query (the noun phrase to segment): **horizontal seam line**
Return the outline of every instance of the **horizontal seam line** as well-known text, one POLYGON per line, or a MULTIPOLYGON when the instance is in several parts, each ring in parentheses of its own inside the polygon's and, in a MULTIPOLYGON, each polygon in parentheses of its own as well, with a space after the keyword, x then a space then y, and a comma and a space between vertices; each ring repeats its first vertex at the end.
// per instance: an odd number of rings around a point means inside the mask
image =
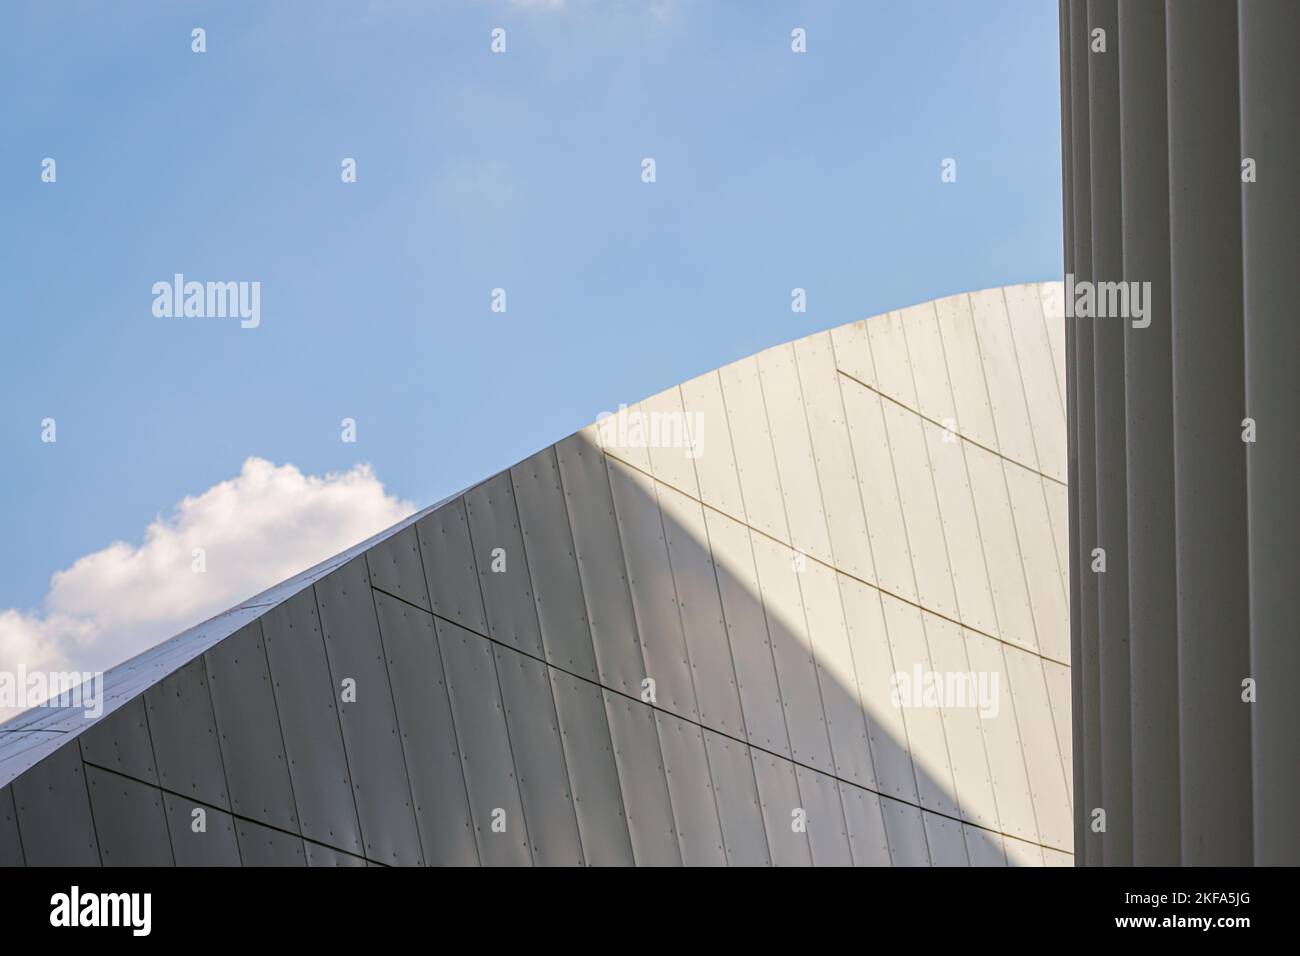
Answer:
MULTIPOLYGON (((1017 459, 1004 454, 970 437, 959 430, 951 430, 963 440, 986 451, 1002 460, 1018 466, 1046 480, 1054 482, 1063 488, 1068 488, 1068 483, 1048 474, 1017 459)), ((894 397, 864 382, 842 369, 837 368, 838 373, 863 388, 901 408, 946 431, 951 431, 945 425, 894 397)))
POLYGON ((560 672, 679 720, 726 738, 760 752, 873 794, 934 815, 990 833, 1011 838, 1041 848, 1069 854, 1073 851, 1033 841, 999 830, 995 830, 967 820, 900 799, 830 773, 694 720, 604 685, 598 681, 566 669, 518 648, 467 627, 460 623, 430 611, 406 599, 371 584, 373 590, 433 617, 458 627, 484 640, 522 655, 560 672))
MULTIPOLYGON (((999 643, 1068 668, 1068 663, 1044 654, 1040 651, 987 632, 971 624, 950 616, 860 577, 806 552, 799 552, 810 560, 826 568, 902 602, 999 643)), ((746 520, 701 500, 688 491, 679 487, 628 461, 615 452, 605 450, 607 454, 641 474, 682 494, 694 502, 720 515, 739 522, 752 532, 792 550, 797 551, 791 542, 787 542, 749 524, 746 520)))
POLYGON ((212 809, 238 820, 250 823, 287 835, 298 838, 304 842, 372 863, 382 867, 387 865, 381 862, 305 836, 259 820, 236 813, 231 809, 227 809, 170 789, 158 783, 142 780, 127 773, 87 760, 83 756, 82 761, 87 766, 107 772, 119 777, 157 789, 161 792, 191 803, 212 809))

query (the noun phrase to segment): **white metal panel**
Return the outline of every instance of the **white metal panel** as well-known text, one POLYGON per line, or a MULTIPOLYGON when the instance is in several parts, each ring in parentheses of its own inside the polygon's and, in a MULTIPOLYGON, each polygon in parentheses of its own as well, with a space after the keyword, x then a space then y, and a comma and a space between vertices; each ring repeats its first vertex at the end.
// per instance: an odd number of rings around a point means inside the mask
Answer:
POLYGON ((957 611, 953 616, 970 626, 989 633, 996 632, 997 623, 974 503, 966 468, 964 443, 956 434, 925 422, 923 427, 956 595, 957 611))
POLYGON ((750 540, 751 530, 741 523, 710 509, 705 509, 705 515, 742 706, 747 739, 754 745, 789 757, 790 750, 780 693, 750 540))
POLYGON ((633 865, 635 861, 604 699, 599 686, 550 667, 549 674, 573 796, 573 804, 587 864, 593 866, 633 865))
POLYGON ((1054 544, 1056 548, 1062 587, 1066 595, 1067 605, 1069 597, 1069 552, 1068 497, 1066 486, 1044 479, 1042 484, 1047 504, 1054 544))
POLYGON ((934 301, 942 336, 945 356, 957 412, 957 420, 961 434, 991 449, 997 449, 997 438, 983 368, 968 297, 964 294, 934 301))
POLYGON ((597 679, 597 669, 570 523, 554 447, 549 447, 509 469, 514 493, 531 587, 546 660, 553 665, 592 680, 597 679))
MULTIPOLYGON (((99 856, 104 867, 164 867, 177 865, 168 830, 162 791, 128 776, 110 771, 88 763, 84 765, 86 785, 90 797, 99 844, 99 856)), ((47 839, 46 834, 36 834, 34 843, 47 839)), ((5 810, 6 814, 13 812, 10 804, 5 810)), ((7 803, 9 796, 6 792, 1 795, 7 803)), ((16 817, 11 817, 11 821, 16 827, 16 817)))
POLYGON ((332 847, 304 840, 304 846, 308 867, 353 867, 362 868, 369 864, 364 858, 343 852, 332 847))
POLYGON ((853 862, 847 826, 840 801, 838 786, 834 778, 801 766, 795 766, 803 808, 806 814, 805 822, 814 866, 852 866, 853 862))
POLYGON ((680 844, 683 863, 687 866, 725 866, 727 862, 703 736, 700 727, 660 711, 655 711, 663 758, 680 844))
POLYGON ((699 494, 694 457, 698 452, 692 420, 685 413, 679 388, 673 387, 643 401, 641 408, 646 417, 648 448, 653 473, 657 479, 698 498, 699 494))
POLYGON ((1009 323, 1023 385, 1023 391, 1039 465, 1043 472, 1065 482, 1067 474, 1067 459, 1065 418, 1054 364, 1035 286, 1021 285, 1007 288, 1005 294, 1009 323))
POLYGON ((867 330, 867 323, 873 320, 867 319, 832 329, 830 333, 837 368, 863 384, 874 388, 876 382, 867 330))
MULTIPOLYGON (((931 614, 924 614, 924 624, 934 669, 950 684, 954 695, 941 700, 944 725, 962 819, 990 829, 998 829, 997 807, 980 722, 980 675, 972 670, 967 658, 962 630, 958 625, 931 614)), ((987 692, 993 688, 986 681, 983 685, 987 692)))
POLYGON ((1001 834, 976 827, 969 824, 963 824, 962 829, 970 865, 974 867, 1005 867, 1007 863, 1004 842, 1001 834))
POLYGON ((693 720, 699 719, 695 696, 680 620, 659 507, 653 479, 612 457, 606 457, 612 496, 619 526, 635 613, 646 665, 646 678, 654 681, 654 703, 693 720))
POLYGON ((794 349, 829 534, 834 566, 862 580, 876 580, 850 439, 829 334, 821 333, 794 342, 794 349))
POLYGON ((233 812, 243 817, 254 817, 283 830, 298 831, 299 825, 287 760, 281 736, 272 683, 263 644, 261 619, 244 626, 205 653, 205 659, 215 724, 233 812))
POLYGON ((1061 662, 1069 661, 1070 655, 1069 614, 1067 593, 1063 587, 1053 535, 1045 502, 1042 477, 1011 462, 1003 462, 1035 625, 1038 646, 1042 654, 1061 662))
POLYGON ((531 865, 533 857, 518 785, 491 642, 464 629, 439 619, 435 626, 451 710, 458 738, 461 762, 481 860, 486 865, 531 865))
POLYGON ((956 407, 952 395, 937 314, 932 302, 902 310, 902 318, 917 396, 917 408, 921 414, 939 423, 943 427, 956 431, 957 425, 956 407))
POLYGON ((1066 363, 1064 301, 1064 290, 1062 281, 1040 283, 1038 291, 1046 333, 1051 352, 1064 414, 1066 402, 1066 363))
POLYGON ((420 607, 427 611, 432 610, 430 603, 424 566, 415 525, 409 525, 400 531, 382 539, 366 551, 366 560, 372 586, 420 607))
POLYGON ((916 414, 885 401, 881 407, 886 423, 918 592, 920 605, 952 617, 958 613, 940 516, 920 418, 916 414))
POLYGON ((159 782, 145 709, 144 695, 131 700, 91 726, 77 738, 84 761, 154 785, 159 782))
POLYGON ((916 686, 933 668, 927 650, 920 609, 888 596, 882 595, 883 610, 899 686, 898 702, 902 709, 916 775, 921 807, 957 817, 958 811, 941 710, 928 701, 916 686))
POLYGON ((1043 848, 1037 844, 1021 840, 1004 835, 1004 842, 1009 866, 1024 867, 1044 867, 1043 848))
POLYGON ((1013 695, 1010 690, 1002 643, 965 629, 964 633, 971 669, 977 674, 985 674, 988 681, 996 679, 999 687, 997 712, 980 714, 981 724, 997 803, 1000 828, 1003 833, 1037 842, 1038 834, 1013 695))
POLYGON ((719 583, 710 549, 702 507, 698 502, 661 483, 658 490, 675 590, 699 707, 699 722, 732 736, 743 739, 745 731, 732 656, 719 593, 719 583))
POLYGON ((587 862, 576 816, 574 800, 547 665, 528 656, 497 645, 493 649, 496 662, 496 671, 522 807, 527 820, 533 860, 538 866, 580 866, 587 862))
POLYGON ((744 520, 745 512, 720 379, 718 372, 713 371, 681 385, 683 405, 695 428, 697 447, 695 465, 701 501, 740 520, 744 520))
MULTIPOLYGON (((156 787, 117 773, 88 764, 85 768, 85 779, 94 818, 100 858, 104 867, 153 867, 176 866, 165 815, 162 792, 156 787)), ((46 839, 45 834, 39 834, 37 840, 46 839)))
POLYGON ((639 402, 632 405, 621 405, 617 411, 599 416, 596 425, 596 433, 599 444, 607 454, 618 458, 648 473, 652 471, 647 443, 646 418, 639 402))
POLYGON ((933 866, 962 867, 970 865, 963 832, 963 825, 958 821, 927 812, 923 812, 923 821, 933 866))
POLYGON ((263 826, 242 818, 236 818, 235 822, 239 853, 243 866, 254 867, 303 867, 307 865, 303 840, 299 835, 263 826))
POLYGON ((881 802, 893 867, 927 867, 931 865, 927 839, 921 812, 915 805, 884 798, 881 802))
MULTIPOLYGON (((319 842, 325 842, 345 852, 361 855, 363 850, 357 809, 333 687, 313 591, 307 589, 267 612, 262 621, 264 644, 286 757, 302 834, 319 842)), ((386 611, 393 604, 400 615, 418 615, 422 611, 380 592, 374 597, 386 611)), ((423 575, 417 576, 422 589, 423 575)))
POLYGON ((812 648, 808 638, 794 551, 763 536, 753 536, 755 558, 765 612, 794 759, 826 772, 833 772, 829 741, 812 648))
POLYGON ((465 493, 467 516, 491 638, 536 657, 544 656, 538 618, 511 477, 508 471, 497 474, 465 493))
POLYGON ((422 518, 415 526, 433 612, 480 633, 489 633, 474 551, 470 536, 464 496, 445 503, 422 518))
MULTIPOLYGON (((65 744, 46 756, 12 782, 12 793, 20 838, 27 865, 37 867, 62 865, 102 866, 99 843, 85 777, 85 769, 79 747, 65 744)), ((249 636, 239 639, 248 647, 253 639, 249 636)), ((296 826, 296 818, 289 816, 290 823, 296 826)), ((282 817, 290 815, 291 810, 286 809, 282 817)))
POLYGON ((1073 782, 1071 711, 1071 680, 1069 667, 1043 659, 1042 666, 1053 716, 1054 727, 1057 737, 1060 757, 1067 790, 1073 800, 1072 786, 1073 782))
POLYGON ((854 866, 887 866, 891 864, 888 842, 879 797, 876 793, 841 781, 838 786, 848 832, 854 866))
POLYGON ((751 749, 751 756, 772 859, 776 866, 812 866, 812 858, 806 829, 797 827, 795 822, 798 811, 803 809, 794 767, 790 761, 759 750, 751 749))
POLYGON ((1008 319, 1004 295, 1000 288, 971 293, 970 298, 975 328, 998 439, 997 447, 1003 455, 1014 459, 1032 468, 1037 468, 1038 462, 1025 400, 1024 390, 1008 319))
POLYGON ((600 450, 591 431, 586 429, 555 445, 568 510, 582 593, 585 601, 599 677, 603 686, 639 697, 645 667, 629 588, 622 546, 612 500, 604 453, 600 450))
MULTIPOLYGON (((165 790, 229 810, 226 778, 219 747, 213 708, 204 661, 199 658, 179 668, 144 693, 151 738, 161 785, 165 790)), ((234 831, 232 827, 229 831, 232 844, 234 831)))
POLYGON ((1066 786, 1064 769, 1060 759, 1053 717, 1040 661, 1036 656, 1012 647, 1005 647, 1004 652, 1011 691, 1015 705, 1041 843, 1062 850, 1073 848, 1073 838, 1070 797, 1066 786))
MULTIPOLYGON (((359 556, 313 584, 330 672, 335 680, 353 679, 356 692, 340 699, 337 712, 342 733, 366 858, 387 865, 424 865, 417 822, 375 604, 375 593, 371 588, 364 558, 359 556), (387 781, 386 786, 374 786, 376 780, 387 781)), ((246 685, 236 689, 241 699, 246 685)))
POLYGON ((229 814, 210 806, 206 806, 206 830, 197 834, 193 829, 193 811, 198 808, 196 802, 164 791, 163 798, 176 867, 214 866, 239 867, 241 862, 233 818, 229 814))
POLYGON ((748 524, 786 543, 790 540, 770 433, 756 361, 752 357, 719 369, 748 524))
POLYGON ((761 352, 756 358, 793 548, 827 562, 832 561, 830 541, 799 379, 792 346, 788 344, 761 352))
POLYGON ((459 740, 451 710, 434 617, 384 595, 376 594, 376 603, 396 715, 427 866, 476 865, 480 862, 461 760, 459 740))
POLYGON ((911 409, 917 409, 917 404, 901 311, 892 311, 868 320, 866 326, 873 362, 877 389, 883 394, 911 409))
POLYGON ((733 866, 765 866, 772 864, 748 745, 705 729, 704 734, 728 863, 733 866))
POLYGON ((1074 858, 1072 854, 1063 852, 1048 848, 1043 848, 1042 853, 1045 867, 1074 867, 1074 858))
POLYGON ((876 584, 894 593, 915 601, 916 591, 908 543, 879 395, 852 382, 842 381, 842 391, 852 444, 860 493, 862 497, 873 558, 876 584))
POLYGON ((1028 597, 1017 537, 1007 493, 1001 458, 975 445, 967 444, 965 449, 968 468, 998 623, 996 636, 1037 651, 1033 616, 1028 597))
POLYGON ((903 712, 891 700, 895 668, 881 607, 881 597, 877 590, 840 574, 839 581, 847 628, 854 661, 860 698, 867 723, 874 770, 879 792, 912 803, 917 803, 916 783, 903 712))
POLYGON ((636 863, 642 866, 681 866, 681 854, 661 751, 654 709, 621 695, 602 691, 616 764, 622 789, 628 829, 636 863))
POLYGON ((867 729, 859 693, 853 655, 846 628, 837 579, 839 575, 835 570, 815 562, 806 562, 800 576, 809 633, 812 641, 836 776, 861 786, 876 789, 867 729))

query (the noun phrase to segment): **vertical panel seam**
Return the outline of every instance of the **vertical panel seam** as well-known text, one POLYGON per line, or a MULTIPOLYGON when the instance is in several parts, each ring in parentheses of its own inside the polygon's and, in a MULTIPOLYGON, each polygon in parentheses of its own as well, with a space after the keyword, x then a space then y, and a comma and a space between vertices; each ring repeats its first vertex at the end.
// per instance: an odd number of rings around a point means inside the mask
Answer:
MULTIPOLYGON (((836 384, 844 414, 845 427, 854 461, 854 472, 859 500, 863 509, 864 523, 868 530, 868 548, 872 555, 872 564, 877 578, 880 578, 880 568, 870 534, 870 526, 864 501, 862 500, 861 479, 857 472, 857 455, 853 443, 852 430, 849 426, 847 411, 843 398, 843 386, 842 381, 837 373, 836 384)), ((921 798, 921 791, 915 757, 912 749, 911 734, 904 714, 900 714, 904 737, 903 743, 912 772, 914 789, 917 796, 917 806, 920 810, 921 798)), ((884 604, 881 591, 877 587, 875 594, 881 614, 880 619, 885 638, 885 644, 890 660, 891 667, 897 672, 892 643, 888 637, 888 622, 884 613, 884 604)), ((862 340, 867 351, 867 359, 871 362, 873 377, 875 374, 874 359, 870 349, 869 337, 864 332, 862 340)), ((922 818, 922 834, 926 848, 927 860, 933 861, 930 853, 928 836, 925 832, 922 818)), ((832 336, 831 344, 832 354, 838 373, 839 363, 832 336)), ((892 473, 892 451, 887 450, 890 454, 890 468, 892 473)), ((906 524, 903 520, 905 540, 906 542, 906 524)), ((883 412, 880 424, 884 429, 883 412)), ((888 828, 886 824, 887 844, 888 842, 888 828)), ((884 809, 882 804, 882 820, 884 815, 884 809)), ((909 565, 910 563, 910 544, 909 546, 909 565)), ((891 862, 893 850, 891 845, 891 862)))
MULTIPOLYGON (((728 425, 728 438, 732 445, 733 459, 736 463, 738 492, 740 496, 747 543, 755 573, 758 603, 763 615, 763 625, 767 635, 767 644, 772 664, 772 671, 780 704, 779 708, 786 737, 786 744, 790 751, 790 758, 793 758, 794 746, 785 707, 779 668, 777 667, 772 629, 767 616, 767 598, 764 594, 758 574, 757 558, 752 536, 755 530, 750 522, 743 483, 739 475, 740 466, 735 454, 735 442, 730 425, 730 412, 727 401, 725 384, 718 370, 717 374, 719 379, 719 391, 722 399, 724 415, 728 425)), ((803 836, 808 852, 810 861, 812 861, 811 841, 805 829, 803 836)), ((795 773, 795 791, 800 803, 804 802, 798 783, 797 773, 795 773)), ((754 374, 758 375, 756 361, 754 374)), ((759 379, 760 394, 761 396, 761 379, 759 379)), ((766 423, 766 411, 763 417, 766 423)), ((780 539, 772 538, 775 542, 780 539)), ((771 841, 769 834, 769 846, 771 841)))
MULTIPOLYGON (((556 699, 556 688, 547 674, 547 685, 560 742, 561 758, 564 767, 565 777, 569 785, 569 807, 572 812, 575 830, 578 836, 579 846, 584 864, 589 865, 588 856, 577 813, 577 788, 574 783, 574 776, 570 769, 562 723, 559 716, 559 705, 556 699)), ((531 565, 528 554, 527 537, 524 528, 523 514, 518 505, 517 495, 514 486, 514 469, 513 465, 508 471, 510 489, 520 530, 520 537, 526 573, 528 577, 531 603, 537 623, 539 639, 543 658, 549 663, 551 654, 548 648, 537 602, 540 598, 531 576, 531 565)), ((496 655, 492 654, 493 664, 503 708, 503 718, 506 705, 504 692, 497 667, 496 655)), ((562 481, 553 445, 543 451, 549 451, 555 464, 557 480, 562 481)), ((570 518, 564 498, 561 485, 561 504, 565 509, 565 526, 568 531, 570 518)), ((590 622, 588 621, 588 638, 592 643, 592 660, 594 666, 596 661, 594 641, 590 632, 590 622)), ((511 760, 515 767, 516 781, 520 780, 519 768, 515 762, 513 746, 511 742, 511 760)), ((581 574, 577 567, 575 546, 573 552, 575 560, 575 571, 581 592, 581 574)), ((522 813, 524 801, 522 786, 518 786, 522 813)), ((509 722, 506 718, 507 737, 509 741, 509 722)), ((570 530, 570 542, 572 546, 572 536, 570 530)))
MULTIPOLYGON (((1015 546, 1025 590, 1026 600, 1030 602, 1030 621, 1034 631, 1035 647, 1041 657, 1041 644, 1038 639, 1037 626, 1032 613, 1032 603, 1015 514, 1005 470, 1007 462, 999 460, 998 464, 1003 480, 1002 484, 1011 518, 1015 546)), ((1019 712, 1012 692, 1009 696, 1025 773, 1026 785, 1029 789, 1031 798, 1030 805, 1036 832, 1040 843, 1042 839, 1042 829, 1038 819, 1038 809, 1033 798, 1033 789, 1028 757, 1024 751, 1024 739, 1019 712)), ((984 384, 984 392, 992 411, 992 401, 983 360, 983 348, 980 342, 978 324, 974 320, 974 309, 967 294, 967 302, 972 318, 972 330, 975 337, 981 380, 984 384)), ((1001 448, 1002 442, 998 429, 996 414, 992 415, 995 440, 1001 448)), ((999 646, 999 653, 1002 658, 1004 671, 1009 675, 1005 647, 999 646)), ((994 611, 997 618, 996 605, 994 611)))
MULTIPOLYGON (((769 441, 777 482, 778 494, 787 531, 790 535, 790 550, 795 553, 794 538, 785 498, 784 485, 781 476, 780 462, 775 450, 775 441, 771 417, 768 410, 761 366, 755 356, 753 360, 758 381, 764 419, 767 426, 769 441)), ((830 721, 826 714, 825 704, 811 631, 808 625, 808 618, 803 591, 803 583, 797 573, 795 579, 800 602, 800 609, 804 624, 804 630, 808 640, 809 659, 813 666, 813 672, 818 691, 819 703, 821 707, 823 727, 831 766, 835 766, 834 751, 830 733, 830 721)), ((841 797, 840 800, 841 821, 844 825, 844 834, 847 844, 847 822, 841 797)), ((786 345, 790 350, 792 363, 794 359, 792 346, 786 345)), ((802 792, 800 787, 800 802, 805 802, 802 792)), ((812 843, 811 838, 809 842, 811 855, 812 843)), ((818 865, 815 857, 812 865, 818 865)), ((760 578, 759 586, 761 593, 762 587, 760 578)), ((791 743, 793 757, 793 739, 791 743)), ((779 685, 779 668, 778 670, 778 687, 779 685)), ((850 846, 850 860, 852 855, 850 846)), ((824 514, 824 501, 822 508, 824 514)))
MULTIPOLYGON (((462 789, 465 795, 466 809, 469 814, 469 824, 476 858, 481 867, 482 859, 478 843, 477 828, 474 824, 473 809, 462 757, 462 747, 456 725, 454 709, 451 704, 448 678, 437 631, 437 616, 431 609, 429 613, 433 619, 433 629, 432 633, 433 649, 438 656, 439 666, 443 675, 444 691, 452 726, 453 741, 456 747, 457 765, 461 771, 462 789)), ((416 545, 427 590, 429 578, 423 555, 423 547, 416 522, 412 527, 416 532, 416 545)), ((474 564, 474 579, 478 582, 477 558, 470 538, 469 558, 474 564)), ((426 866, 434 866, 438 864, 430 858, 432 854, 424 852, 426 866)), ((421 838, 423 841, 423 829, 417 813, 417 832, 421 833, 421 838)), ((432 610, 434 604, 432 593, 429 593, 429 603, 432 610)), ((469 536, 469 522, 466 516, 466 532, 469 536)), ((484 608, 483 620, 486 629, 486 609, 484 608)), ((463 498, 459 498, 462 504, 463 511, 463 498)), ((376 590, 372 583, 372 591, 376 590)))

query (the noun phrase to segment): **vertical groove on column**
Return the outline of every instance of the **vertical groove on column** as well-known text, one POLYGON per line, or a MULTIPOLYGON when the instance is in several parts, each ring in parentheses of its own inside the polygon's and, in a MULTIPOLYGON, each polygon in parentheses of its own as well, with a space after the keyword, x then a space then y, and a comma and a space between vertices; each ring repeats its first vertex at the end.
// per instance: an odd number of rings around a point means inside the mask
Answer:
MULTIPOLYGON (((1078 517, 1078 510, 1074 492, 1077 486, 1079 469, 1075 409, 1075 353, 1072 333, 1065 336, 1067 458, 1068 500, 1069 610, 1070 614, 1072 778, 1075 865, 1085 865, 1085 827, 1080 809, 1084 795, 1082 752, 1082 672, 1078 664, 1081 658, 1079 608, 1078 517)), ((1059 0, 1060 44, 1060 77, 1062 112, 1064 274, 1073 274, 1075 270, 1074 235, 1074 202, 1072 138, 1071 62, 1075 45, 1072 37, 1070 17, 1070 0, 1059 0)))
POLYGON ((1241 439, 1244 393, 1237 21, 1236 3, 1168 3, 1167 20, 1173 385, 1179 675, 1181 848, 1183 865, 1250 865, 1252 824, 1249 706, 1241 700, 1241 682, 1249 673, 1245 447, 1241 439))
POLYGON ((1090 187, 1091 191, 1092 277, 1096 284, 1095 317, 1087 321, 1093 340, 1094 386, 1094 436, 1096 444, 1096 546, 1105 551, 1105 571, 1096 575, 1101 742, 1102 803, 1107 826, 1102 836, 1103 862, 1108 865, 1131 865, 1131 791, 1127 537, 1127 505, 1125 441, 1124 319, 1110 313, 1101 284, 1118 282, 1123 268, 1120 177, 1118 27, 1116 0, 1089 0, 1089 32, 1104 31, 1104 49, 1089 52, 1090 187))
POLYGON ((1132 283, 1150 283, 1143 328, 1124 324, 1128 549, 1132 804, 1132 863, 1140 866, 1179 864, 1178 674, 1174 510, 1173 431, 1169 291, 1169 211, 1164 0, 1134 0, 1120 4, 1118 26, 1120 89, 1123 250, 1123 280, 1132 283))
MULTIPOLYGON (((1080 745, 1075 751, 1075 760, 1083 763, 1083 786, 1075 791, 1076 814, 1083 819, 1084 843, 1075 846, 1077 858, 1092 866, 1101 863, 1100 842, 1088 826, 1093 808, 1101 806, 1100 743, 1097 626, 1097 582, 1090 568, 1096 524, 1093 358, 1092 328, 1069 317, 1071 284, 1066 281, 1067 333, 1074 345, 1076 445, 1078 455, 1077 480, 1070 499, 1077 503, 1077 534, 1071 542, 1078 570, 1074 577, 1078 587, 1079 655, 1071 667, 1080 669, 1082 708, 1076 719, 1081 725, 1080 745)), ((1087 0, 1071 0, 1071 122, 1074 258, 1075 280, 1089 280, 1092 276, 1090 158, 1089 141, 1087 0)))
POLYGON ((1300 511, 1294 500, 1296 477, 1300 472, 1300 391, 1294 363, 1300 354, 1300 329, 1294 311, 1294 274, 1300 255, 1300 194, 1294 165, 1300 152, 1300 117, 1294 95, 1300 84, 1293 45, 1300 32, 1300 4, 1292 0, 1243 0, 1240 5, 1241 155, 1257 161, 1257 182, 1242 184, 1242 221, 1246 412, 1258 426, 1257 442, 1246 446, 1249 549, 1250 675, 1257 681, 1258 699, 1251 707, 1252 723, 1254 862, 1258 865, 1298 865, 1300 860, 1300 701, 1291 683, 1300 671, 1300 621, 1297 617, 1295 588, 1300 579, 1300 511))

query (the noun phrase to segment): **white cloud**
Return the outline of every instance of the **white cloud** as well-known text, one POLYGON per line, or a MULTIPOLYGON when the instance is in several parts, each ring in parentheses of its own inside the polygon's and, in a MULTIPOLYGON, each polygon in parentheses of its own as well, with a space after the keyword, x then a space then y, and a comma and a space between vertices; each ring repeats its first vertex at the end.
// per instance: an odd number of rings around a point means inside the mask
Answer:
MULTIPOLYGON (((414 504, 387 494, 369 465, 357 465, 347 472, 317 477, 303 474, 296 466, 249 457, 238 475, 178 503, 170 515, 157 517, 146 527, 141 545, 118 541, 53 574, 42 612, 0 610, 0 672, 18 670, 104 670, 393 525, 415 511, 414 504), (193 571, 195 548, 205 551, 206 572, 193 571)), ((0 721, 16 714, 0 709, 0 721)))

